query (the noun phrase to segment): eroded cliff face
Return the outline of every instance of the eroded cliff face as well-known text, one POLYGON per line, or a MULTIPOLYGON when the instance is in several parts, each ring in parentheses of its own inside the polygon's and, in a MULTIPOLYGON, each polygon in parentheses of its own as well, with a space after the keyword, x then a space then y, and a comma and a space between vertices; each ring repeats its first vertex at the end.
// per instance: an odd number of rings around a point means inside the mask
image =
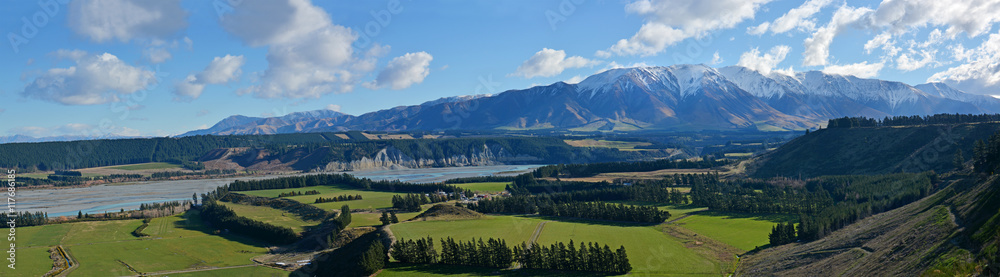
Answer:
POLYGON ((540 162, 540 158, 530 155, 515 155, 498 145, 484 145, 481 151, 470 151, 463 155, 454 155, 444 158, 414 158, 391 146, 382 149, 373 156, 350 161, 335 161, 324 164, 319 163, 328 153, 328 148, 321 148, 311 152, 301 151, 294 151, 275 158, 269 156, 266 150, 241 148, 227 149, 216 149, 207 154, 200 159, 205 164, 207 169, 272 170, 282 171, 287 170, 356 171, 388 169, 472 166, 495 165, 540 162))
POLYGON ((497 146, 484 145, 484 150, 463 155, 454 155, 446 158, 432 159, 415 159, 405 154, 398 149, 391 147, 384 148, 371 158, 365 157, 359 160, 349 161, 337 161, 328 163, 322 170, 329 171, 356 171, 381 169, 443 167, 498 165, 513 163, 525 163, 541 160, 536 157, 528 155, 513 155, 501 147, 497 146))

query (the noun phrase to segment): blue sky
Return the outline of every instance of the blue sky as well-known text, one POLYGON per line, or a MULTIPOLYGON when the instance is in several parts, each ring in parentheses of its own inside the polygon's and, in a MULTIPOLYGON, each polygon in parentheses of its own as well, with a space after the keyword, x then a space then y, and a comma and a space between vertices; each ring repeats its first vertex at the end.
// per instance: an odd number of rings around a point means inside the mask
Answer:
POLYGON ((88 135, 167 136, 207 127, 230 115, 271 116, 300 111, 331 109, 355 115, 401 105, 412 105, 446 96, 493 93, 562 81, 573 82, 612 67, 701 63, 718 66, 742 65, 771 75, 814 70, 917 84, 939 80, 971 93, 998 94, 1000 42, 996 24, 1000 19, 1000 1, 951 1, 903 0, 887 1, 649 0, 383 1, 236 0, 90 1, 64 0, 23 1, 1 0, 0 29, 7 39, 0 47, 0 135, 88 135))

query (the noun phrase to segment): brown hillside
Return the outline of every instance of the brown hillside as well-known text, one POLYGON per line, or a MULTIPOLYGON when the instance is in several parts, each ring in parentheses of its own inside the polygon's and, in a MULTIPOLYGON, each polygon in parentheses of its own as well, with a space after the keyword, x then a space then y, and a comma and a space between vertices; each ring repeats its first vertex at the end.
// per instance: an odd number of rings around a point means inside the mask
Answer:
POLYGON ((463 207, 459 207, 449 204, 437 204, 410 220, 411 221, 441 220, 477 219, 483 216, 481 214, 463 207))

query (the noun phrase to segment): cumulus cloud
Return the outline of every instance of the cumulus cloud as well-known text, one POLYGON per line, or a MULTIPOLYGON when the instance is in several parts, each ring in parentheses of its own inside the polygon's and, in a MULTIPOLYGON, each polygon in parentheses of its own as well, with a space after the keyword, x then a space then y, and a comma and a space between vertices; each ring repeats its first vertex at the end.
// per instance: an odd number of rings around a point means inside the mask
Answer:
POLYGON ((717 51, 713 54, 713 58, 710 62, 711 65, 716 65, 721 63, 724 61, 720 56, 718 51, 717 51))
POLYGON ((755 27, 748 28, 748 33, 756 35, 762 34, 769 30, 775 34, 784 33, 794 29, 805 31, 811 31, 815 30, 816 23, 813 15, 819 12, 822 8, 827 6, 833 2, 832 0, 810 0, 797 7, 790 10, 786 13, 772 22, 765 22, 755 27))
POLYGON ((907 32, 915 28, 929 25, 938 26, 948 26, 944 34, 950 37, 963 32, 971 37, 979 35, 989 31, 993 23, 1000 21, 1000 1, 992 0, 965 0, 945 1, 923 0, 900 0, 898 1, 883 1, 874 13, 871 22, 875 26, 887 28, 898 33, 907 32))
POLYGON ((828 65, 821 71, 828 74, 850 75, 862 78, 872 78, 877 77, 884 64, 882 63, 868 63, 866 60, 865 62, 841 65, 828 65))
POLYGON ((911 71, 922 68, 926 66, 935 62, 936 51, 925 50, 920 52, 919 54, 915 53, 912 53, 914 57, 911 57, 911 54, 901 54, 897 60, 897 64, 896 68, 905 71, 911 71), (917 55, 922 56, 919 59, 915 57, 917 55))
MULTIPOLYGON (((889 51, 887 48, 892 47, 895 43, 891 42, 892 36, 887 31, 876 36, 870 40, 865 43, 864 48, 866 53, 869 54, 876 49, 883 49, 889 51)), ((895 56, 895 52, 898 52, 898 48, 894 48, 897 49, 889 56, 895 56)))
POLYGON ((97 42, 103 42, 116 39, 122 42, 127 42, 133 39, 160 39, 172 36, 187 27, 187 12, 181 7, 180 0, 162 0, 152 1, 130 0, 106 0, 102 1, 72 1, 69 5, 69 10, 67 18, 69 27, 76 33, 97 42))
POLYGON ((608 57, 612 53, 619 55, 635 55, 646 56, 655 55, 661 52, 666 48, 688 38, 702 36, 710 31, 731 28, 745 20, 753 18, 759 7, 771 0, 727 0, 713 1, 691 0, 640 0, 628 4, 625 8, 627 12, 645 17, 645 22, 636 34, 629 38, 620 40, 605 51, 603 50, 596 53, 599 57, 608 57))
POLYGON ((962 50, 960 54, 956 54, 956 57, 962 58, 962 64, 934 74, 928 78, 927 82, 943 82, 954 87, 970 93, 981 94, 998 94, 1000 91, 1000 65, 996 61, 1000 60, 1000 34, 991 34, 986 41, 974 49, 962 50))
POLYGON ((597 62, 578 56, 567 57, 566 53, 562 50, 555 50, 547 48, 543 48, 519 66, 514 73, 509 74, 509 76, 520 76, 525 78, 544 77, 551 77, 562 73, 565 69, 587 67, 597 64, 597 62))
POLYGON ((779 45, 771 48, 769 52, 762 55, 758 49, 759 48, 754 48, 750 51, 742 54, 737 65, 749 68, 757 71, 765 75, 770 74, 773 68, 775 68, 779 63, 785 59, 786 55, 790 52, 791 48, 785 45, 779 45))
POLYGON ((409 53, 392 59, 384 69, 380 71, 377 78, 373 81, 364 85, 371 89, 376 89, 388 87, 395 90, 404 89, 416 84, 421 83, 430 72, 429 67, 430 63, 433 59, 432 55, 425 52, 419 52, 415 53, 409 53))
POLYGON ((127 64, 111 54, 107 53, 95 55, 80 51, 58 51, 53 55, 74 61, 76 65, 66 68, 53 68, 46 71, 29 83, 21 94, 26 97, 55 102, 67 105, 89 105, 100 104, 117 101, 121 95, 130 94, 146 88, 156 82, 154 72, 127 64))
POLYGON ((238 56, 227 55, 223 57, 215 57, 211 63, 202 71, 198 73, 189 75, 182 81, 176 84, 175 91, 177 101, 190 101, 199 97, 207 84, 223 84, 238 80, 242 72, 241 67, 245 64, 245 59, 242 55, 238 56))
POLYGON ((803 66, 816 66, 827 65, 827 59, 829 55, 829 48, 832 43, 835 36, 850 26, 857 23, 872 13, 871 9, 862 7, 860 8, 853 8, 843 4, 834 14, 831 20, 827 25, 816 30, 811 37, 806 39, 804 43, 806 48, 803 54, 803 66))
POLYGON ((341 108, 342 108, 341 105, 331 104, 330 104, 326 106, 326 110, 334 111, 339 112, 340 112, 341 108))
POLYGON ((328 13, 307 0, 245 0, 232 12, 219 20, 225 30, 239 38, 249 46, 267 46, 268 68, 260 73, 258 84, 239 91, 239 93, 251 93, 258 98, 316 98, 332 92, 351 92, 361 77, 374 69, 375 60, 386 52, 384 47, 376 46, 363 53, 355 53, 353 44, 359 36, 350 29, 333 23, 328 13))

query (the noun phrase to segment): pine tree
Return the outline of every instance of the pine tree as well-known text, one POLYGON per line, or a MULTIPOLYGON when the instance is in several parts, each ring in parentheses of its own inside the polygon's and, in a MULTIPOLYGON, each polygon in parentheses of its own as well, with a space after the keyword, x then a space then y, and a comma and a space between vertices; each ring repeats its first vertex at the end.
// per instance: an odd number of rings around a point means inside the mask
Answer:
POLYGON ((390 211, 390 222, 393 223, 399 223, 399 221, 397 216, 395 212, 396 211, 390 211))
POLYGON ((954 158, 953 163, 955 167, 956 170, 962 170, 965 168, 964 164, 965 160, 963 156, 963 153, 961 149, 957 149, 954 158))
POLYGON ((372 274, 380 270, 384 267, 385 263, 386 255, 385 257, 384 247, 380 241, 376 240, 369 246, 367 251, 363 254, 360 260, 360 266, 365 274, 372 274))
POLYGON ((382 224, 383 225, 389 225, 391 222, 388 216, 387 212, 383 211, 380 216, 379 220, 382 224))

